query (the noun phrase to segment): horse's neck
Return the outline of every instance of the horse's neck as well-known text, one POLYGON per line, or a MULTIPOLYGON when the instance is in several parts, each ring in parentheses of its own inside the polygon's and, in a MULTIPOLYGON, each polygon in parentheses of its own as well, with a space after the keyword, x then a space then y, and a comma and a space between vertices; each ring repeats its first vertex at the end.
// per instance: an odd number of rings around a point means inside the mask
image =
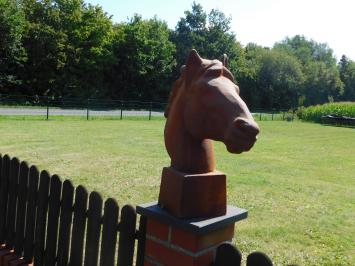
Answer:
POLYGON ((215 166, 213 146, 212 140, 208 139, 201 140, 193 138, 189 132, 184 128, 183 111, 183 106, 176 104, 174 110, 170 111, 168 120, 165 129, 165 142, 167 150, 171 158, 171 166, 175 168, 176 170, 187 173, 205 173, 215 171, 215 166))

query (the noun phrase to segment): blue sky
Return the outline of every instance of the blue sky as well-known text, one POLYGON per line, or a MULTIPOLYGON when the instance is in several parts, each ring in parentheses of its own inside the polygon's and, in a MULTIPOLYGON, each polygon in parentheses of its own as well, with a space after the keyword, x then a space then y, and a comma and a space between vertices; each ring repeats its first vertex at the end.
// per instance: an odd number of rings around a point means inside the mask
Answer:
MULTIPOLYGON (((339 60, 343 53, 355 61, 355 0, 349 0, 235 0, 196 0, 196 2, 201 4, 205 11, 209 12, 213 8, 221 10, 228 16, 232 16, 232 30, 236 35, 238 41, 245 45, 251 41, 260 45, 271 47, 274 43, 283 39, 287 36, 291 37, 297 34, 301 34, 318 42, 327 43, 333 49, 335 54, 339 60)), ((108 14, 112 15, 115 22, 127 21, 133 14, 137 13, 143 16, 143 18, 152 18, 155 14, 159 18, 167 22, 170 28, 174 29, 179 19, 184 16, 184 10, 190 10, 193 0, 181 0, 177 1, 161 0, 84 0, 88 3, 97 4, 101 5, 108 14)))

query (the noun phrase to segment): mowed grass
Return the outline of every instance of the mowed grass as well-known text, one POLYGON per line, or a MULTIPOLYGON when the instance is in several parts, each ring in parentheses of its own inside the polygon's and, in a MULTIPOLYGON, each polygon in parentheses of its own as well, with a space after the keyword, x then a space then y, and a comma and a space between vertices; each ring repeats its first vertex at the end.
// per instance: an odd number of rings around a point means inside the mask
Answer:
MULTIPOLYGON (((355 130, 350 128, 332 127, 300 122, 259 121, 262 132, 258 141, 252 151, 239 155, 229 154, 222 143, 215 143, 217 165, 217 169, 227 174, 228 182, 228 203, 248 209, 249 217, 244 221, 237 223, 234 243, 246 254, 258 250, 265 252, 272 258, 276 265, 295 263, 302 265, 355 265, 355 130)), ((164 121, 105 120, 75 121, 69 119, 49 121, 14 120, 2 119, 0 123, 0 153, 18 157, 54 174, 59 174, 63 179, 71 179, 75 185, 83 184, 89 190, 96 190, 106 197, 115 197, 121 205, 128 203, 135 205, 156 200, 159 192, 160 178, 162 167, 169 165, 169 158, 164 148, 163 133, 164 121)))

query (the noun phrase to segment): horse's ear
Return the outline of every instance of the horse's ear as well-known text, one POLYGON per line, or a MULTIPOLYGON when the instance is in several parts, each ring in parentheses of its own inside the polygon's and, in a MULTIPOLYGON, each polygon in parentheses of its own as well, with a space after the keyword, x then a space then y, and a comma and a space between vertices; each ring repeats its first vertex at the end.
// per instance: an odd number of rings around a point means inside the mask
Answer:
POLYGON ((222 63, 224 67, 228 68, 229 63, 229 59, 227 55, 225 54, 223 54, 222 63))
POLYGON ((186 84, 190 84, 190 83, 194 77, 200 67, 201 67, 203 60, 199 55, 195 49, 192 49, 190 52, 186 62, 185 78, 186 84))
POLYGON ((196 67, 201 66, 202 62, 202 58, 199 56, 198 52, 194 49, 193 48, 190 52, 186 62, 186 65, 188 69, 192 68, 192 69, 196 67))

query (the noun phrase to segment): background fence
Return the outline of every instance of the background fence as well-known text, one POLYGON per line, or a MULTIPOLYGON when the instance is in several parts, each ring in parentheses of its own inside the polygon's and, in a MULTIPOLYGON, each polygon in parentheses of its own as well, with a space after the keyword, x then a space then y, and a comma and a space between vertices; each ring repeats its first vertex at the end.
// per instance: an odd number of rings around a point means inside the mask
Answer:
MULTIPOLYGON (((70 98, 64 98, 56 99, 48 97, 34 96, 22 96, 0 94, 0 116, 40 117, 47 120, 51 118, 72 116, 81 117, 88 120, 93 119, 122 119, 130 117, 138 117, 150 120, 154 118, 163 118, 165 108, 168 103, 149 101, 151 102, 128 100, 111 100, 88 98, 90 99, 70 98)), ((295 110, 259 109, 252 109, 251 111, 256 120, 283 120, 292 121, 295 117, 295 110)))

